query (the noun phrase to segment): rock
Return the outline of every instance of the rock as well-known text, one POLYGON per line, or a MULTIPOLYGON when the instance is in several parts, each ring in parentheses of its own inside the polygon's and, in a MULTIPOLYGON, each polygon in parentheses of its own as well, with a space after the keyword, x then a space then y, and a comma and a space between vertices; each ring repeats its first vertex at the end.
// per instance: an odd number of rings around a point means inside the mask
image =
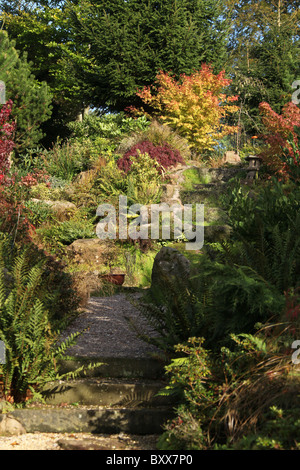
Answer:
POLYGON ((76 180, 76 183, 84 184, 88 183, 96 177, 97 171, 96 169, 91 169, 89 170, 80 172, 77 176, 75 182, 76 180))
POLYGON ((75 261, 82 263, 86 263, 93 266, 98 266, 102 264, 103 260, 103 256, 107 249, 107 245, 105 241, 98 238, 93 239, 81 239, 75 240, 72 244, 67 247, 67 249, 73 256, 75 261))
POLYGON ((225 183, 227 182, 237 174, 241 170, 240 167, 221 167, 219 168, 199 168, 199 173, 200 177, 205 177, 209 178, 210 182, 221 183, 225 183))
POLYGON ((68 220, 72 214, 77 210, 76 205, 68 201, 62 201, 64 200, 56 201, 46 200, 34 199, 33 197, 32 201, 36 203, 42 203, 48 205, 53 213, 55 213, 56 217, 60 221, 68 220))
POLYGON ((226 151, 223 158, 223 163, 236 164, 241 163, 241 160, 239 156, 236 152, 232 151, 226 151))
POLYGON ((176 249, 169 247, 163 247, 156 256, 154 260, 152 272, 151 287, 155 287, 156 286, 161 287, 164 283, 166 278, 169 279, 182 280, 182 281, 190 275, 190 263, 188 259, 176 249))
POLYGON ((169 201, 173 196, 175 188, 174 185, 170 184, 165 184, 167 185, 163 185, 163 190, 164 192, 162 197, 162 201, 169 201))
POLYGON ((8 414, 3 414, 1 415, 0 416, 0 435, 3 436, 8 436, 24 434, 26 433, 26 431, 22 424, 19 421, 8 414))
POLYGON ((215 225, 205 226, 204 229, 204 243, 207 242, 214 243, 223 241, 229 239, 231 234, 232 228, 228 225, 224 224, 226 225, 215 225))
POLYGON ((62 450, 73 450, 71 451, 78 450, 111 450, 108 445, 103 444, 99 443, 96 439, 61 439, 57 441, 59 446, 62 450))

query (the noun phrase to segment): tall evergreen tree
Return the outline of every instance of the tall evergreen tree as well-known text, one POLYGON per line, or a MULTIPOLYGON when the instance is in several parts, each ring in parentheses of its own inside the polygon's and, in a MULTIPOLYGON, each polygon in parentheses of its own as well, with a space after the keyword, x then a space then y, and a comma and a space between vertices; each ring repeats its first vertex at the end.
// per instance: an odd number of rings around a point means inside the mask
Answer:
POLYGON ((184 73, 188 74, 200 69, 201 63, 206 62, 214 66, 214 71, 219 72, 224 66, 226 55, 226 22, 221 19, 221 6, 223 2, 211 0, 93 0, 80 0, 76 2, 69 2, 69 10, 73 23, 74 33, 78 41, 89 45, 89 56, 92 64, 89 71, 80 69, 78 73, 84 76, 90 93, 90 101, 96 106, 105 106, 113 110, 121 110, 130 105, 139 103, 135 94, 138 89, 153 82, 157 73, 161 70, 168 72, 172 71, 175 76, 184 73))
POLYGON ((242 119, 246 132, 251 133, 259 133, 260 125, 259 112, 258 107, 260 102, 267 101, 276 112, 280 113, 282 108, 291 99, 293 81, 300 78, 299 24, 300 14, 300 1, 276 0, 226 0, 232 21, 232 29, 230 37, 230 45, 234 94, 239 93, 242 119))
POLYGON ((20 57, 15 47, 15 43, 9 39, 8 34, 4 31, 0 31, 0 80, 4 81, 6 85, 6 98, 13 100, 13 106, 11 116, 16 122, 16 133, 14 138, 15 146, 15 150, 19 153, 28 148, 33 147, 39 142, 43 135, 41 128, 41 124, 48 120, 51 114, 51 101, 52 97, 49 88, 45 82, 38 82, 32 74, 25 54, 20 57))
POLYGON ((31 64, 31 70, 38 81, 46 81, 53 96, 52 104, 53 108, 51 120, 47 121, 47 139, 42 140, 44 144, 51 145, 56 139, 57 134, 63 136, 68 132, 65 125, 69 120, 74 120, 86 105, 83 92, 85 85, 80 75, 76 76, 75 71, 79 62, 81 67, 85 67, 88 45, 77 44, 70 27, 68 14, 65 9, 66 0, 37 0, 33 2, 25 0, 14 0, 10 1, 0 0, 0 7, 1 11, 0 18, 1 27, 8 32, 9 38, 14 40, 18 50, 26 53, 28 60, 31 64))

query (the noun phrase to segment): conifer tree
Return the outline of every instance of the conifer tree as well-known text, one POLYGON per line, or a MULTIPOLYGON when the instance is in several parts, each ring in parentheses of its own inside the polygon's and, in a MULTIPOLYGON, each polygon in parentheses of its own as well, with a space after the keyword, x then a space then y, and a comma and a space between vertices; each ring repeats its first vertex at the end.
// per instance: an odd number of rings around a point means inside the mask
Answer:
POLYGON ((245 130, 249 133, 259 134, 261 130, 261 124, 259 116, 259 102, 268 102, 277 113, 281 113, 283 106, 291 100, 292 92, 292 83, 300 78, 299 23, 300 16, 299 1, 281 0, 226 0, 229 15, 232 20, 232 29, 230 47, 232 66, 231 75, 233 79, 233 92, 240 96, 241 116, 245 130))
POLYGON ((222 2, 209 0, 130 0, 126 1, 122 0, 80 0, 69 5, 70 16, 73 20, 74 34, 79 41, 89 45, 89 54, 92 65, 89 71, 78 69, 79 74, 84 76, 89 88, 92 104, 99 106, 106 106, 113 110, 122 110, 128 106, 140 103, 136 95, 136 91, 146 85, 150 85, 159 71, 171 72, 178 77, 183 73, 189 74, 199 69, 204 62, 213 66, 215 72, 219 72, 224 66, 226 51, 226 22, 220 20, 221 6, 222 2))
POLYGON ((15 47, 15 42, 9 39, 8 34, 4 31, 0 31, 0 80, 4 80, 6 87, 6 99, 11 99, 13 103, 11 116, 16 123, 16 129, 14 138, 15 146, 15 150, 18 154, 28 148, 33 147, 39 142, 43 135, 41 128, 41 124, 45 122, 51 116, 51 101, 52 97, 50 93, 49 88, 45 82, 38 82, 31 73, 30 65, 27 61, 25 52, 21 57, 15 47))
POLYGON ((27 58, 31 65, 31 72, 39 82, 46 81, 53 96, 52 103, 52 115, 46 126, 46 136, 42 141, 44 145, 51 146, 57 136, 64 137, 70 134, 66 124, 74 120, 85 111, 89 104, 89 96, 85 92, 85 84, 81 73, 76 73, 79 63, 81 67, 89 67, 89 62, 87 58, 88 44, 78 43, 70 25, 70 18, 66 8, 67 0, 37 0, 33 2, 28 0, 0 0, 0 27, 8 32, 9 38, 14 40, 18 51, 26 52, 27 58))

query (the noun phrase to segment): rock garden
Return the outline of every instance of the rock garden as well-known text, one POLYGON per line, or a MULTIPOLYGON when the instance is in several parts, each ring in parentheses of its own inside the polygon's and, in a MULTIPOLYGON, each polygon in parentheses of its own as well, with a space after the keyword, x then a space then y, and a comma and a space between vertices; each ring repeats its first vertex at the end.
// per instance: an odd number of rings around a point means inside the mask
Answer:
MULTIPOLYGON (((299 450, 300 441, 299 364, 300 262, 300 116, 299 105, 281 87, 282 107, 276 107, 275 89, 263 90, 258 68, 244 75, 232 76, 216 63, 209 65, 208 48, 201 63, 188 64, 189 54, 177 54, 179 70, 165 73, 170 61, 158 55, 154 76, 147 61, 140 78, 140 56, 129 76, 109 49, 105 61, 89 31, 105 23, 111 39, 118 26, 117 13, 110 9, 103 17, 93 2, 36 2, 30 27, 27 8, 2 10, 8 25, 0 30, 0 330, 0 449, 196 451, 200 450, 299 450), (25 42, 29 45, 33 32, 40 48, 48 50, 49 71, 37 49, 36 64, 27 60, 25 42), (116 63, 107 71, 110 87, 100 68, 114 56, 116 63), (40 35, 39 23, 43 24, 52 42, 40 35), (73 39, 59 37, 66 28, 73 39), (100 22, 92 23, 90 7, 100 22), (77 66, 86 82, 74 72, 77 66), (21 30, 29 33, 26 42, 21 30)), ((122 10, 130 26, 144 23, 128 1, 122 10)), ((167 2, 178 28, 187 22, 185 2, 178 2, 178 25, 172 2, 167 2)), ((152 35, 148 36, 148 26, 140 37, 147 37, 150 57, 152 35)), ((233 17, 240 27, 244 19, 238 9, 233 17)), ((205 0, 206 13, 214 16, 211 2, 205 0)), ((160 15, 167 14, 160 1, 160 15)), ((131 41, 124 26, 121 33, 131 41)), ((194 48, 185 38, 191 55, 194 48)), ((100 51, 111 43, 107 39, 100 51)))

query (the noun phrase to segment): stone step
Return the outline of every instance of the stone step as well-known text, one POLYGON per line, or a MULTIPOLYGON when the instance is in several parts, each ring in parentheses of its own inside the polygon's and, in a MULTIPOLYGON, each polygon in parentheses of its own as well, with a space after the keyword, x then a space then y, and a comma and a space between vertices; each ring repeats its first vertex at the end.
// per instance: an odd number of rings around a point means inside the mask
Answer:
POLYGON ((224 241, 229 239, 232 229, 229 225, 223 224, 225 225, 209 225, 204 227, 204 243, 208 242, 210 243, 214 243, 224 241))
POLYGON ((169 419, 173 417, 174 413, 172 409, 163 407, 134 409, 130 408, 101 408, 85 407, 61 408, 54 407, 50 408, 39 408, 34 408, 16 409, 9 414, 13 418, 19 421, 25 429, 27 433, 81 433, 104 434, 118 434, 122 432, 130 434, 140 435, 161 434, 163 424, 169 419))
POLYGON ((210 182, 226 182, 238 174, 242 172, 246 174, 247 173, 245 168, 243 164, 241 165, 236 165, 233 167, 209 168, 199 167, 198 170, 199 175, 204 178, 209 178, 210 182))
POLYGON ((162 358, 157 359, 150 357, 91 357, 75 356, 59 361, 59 370, 61 374, 72 372, 84 365, 87 366, 90 364, 101 363, 100 366, 86 371, 86 373, 81 373, 78 377, 93 378, 91 377, 114 378, 124 378, 128 379, 135 378, 151 380, 162 379, 164 375, 164 368, 165 364, 162 358))
POLYGON ((171 406, 171 401, 169 397, 162 396, 158 396, 158 392, 164 388, 167 383, 156 381, 150 381, 140 380, 130 381, 123 379, 97 379, 83 379, 67 381, 58 381, 49 383, 43 389, 42 394, 46 404, 55 405, 67 404, 69 405, 76 404, 80 405, 105 406, 124 406, 128 408, 145 406, 149 407, 160 406, 171 406))
POLYGON ((213 206, 217 205, 222 192, 225 190, 226 186, 225 184, 220 184, 212 183, 208 185, 194 185, 194 190, 185 191, 181 191, 180 195, 182 204, 196 204, 196 203, 200 204, 202 203, 206 205, 213 206))
POLYGON ((222 224, 226 223, 228 220, 228 216, 224 210, 218 207, 208 206, 210 205, 205 205, 204 208, 204 219, 205 223, 210 224, 212 223, 217 224, 217 223, 222 224))

